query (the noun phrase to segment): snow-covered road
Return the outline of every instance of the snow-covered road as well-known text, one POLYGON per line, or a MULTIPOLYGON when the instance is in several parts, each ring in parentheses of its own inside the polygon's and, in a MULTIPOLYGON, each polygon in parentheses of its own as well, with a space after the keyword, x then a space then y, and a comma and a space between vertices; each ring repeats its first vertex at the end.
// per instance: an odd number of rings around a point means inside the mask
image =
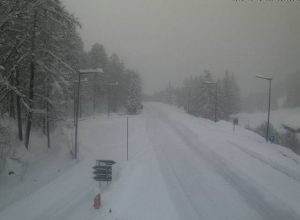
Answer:
MULTIPOLYGON (((246 172, 240 168, 244 163, 235 163, 220 152, 216 151, 216 148, 234 148, 223 139, 224 143, 220 146, 222 139, 217 132, 215 138, 206 139, 207 131, 205 124, 196 132, 189 128, 189 121, 181 122, 167 111, 155 105, 150 105, 147 111, 147 130, 159 161, 160 166, 171 196, 175 204, 181 219, 259 219, 280 220, 284 219, 295 220, 300 218, 298 210, 293 208, 277 195, 273 193, 269 189, 269 184, 275 184, 270 181, 266 184, 254 180, 260 177, 259 171, 249 170, 246 172)), ((262 166, 266 165, 255 160, 242 152, 238 152, 249 160, 262 166)), ((269 166, 270 174, 274 171, 269 166)), ((281 185, 282 189, 289 185, 281 185)), ((298 190, 300 185, 298 181, 298 190)))
MULTIPOLYGON (((13 202, 0 212, 0 220, 36 220, 43 219, 68 220, 94 219, 127 220, 151 220, 155 219, 172 220, 186 219, 221 220, 300 220, 300 158, 288 149, 278 146, 265 143, 263 138, 251 132, 239 127, 233 133, 231 124, 224 122, 215 123, 208 120, 193 117, 174 107, 156 103, 147 103, 142 114, 137 116, 129 116, 129 161, 126 161, 126 116, 115 116, 111 117, 99 116, 80 121, 79 153, 80 159, 60 171, 59 175, 54 176, 35 190, 30 184, 30 180, 24 175, 24 185, 20 184, 17 190, 28 189, 32 192, 13 202), (94 210, 92 204, 97 184, 92 178, 92 167, 97 159, 114 159, 117 163, 113 170, 113 182, 109 185, 104 184, 102 188, 102 206, 100 210, 94 210)), ((47 171, 42 162, 37 159, 41 174, 37 173, 39 169, 34 169, 35 181, 41 181, 47 173, 41 173, 47 171)), ((60 168, 62 164, 56 164, 56 168, 60 168)))

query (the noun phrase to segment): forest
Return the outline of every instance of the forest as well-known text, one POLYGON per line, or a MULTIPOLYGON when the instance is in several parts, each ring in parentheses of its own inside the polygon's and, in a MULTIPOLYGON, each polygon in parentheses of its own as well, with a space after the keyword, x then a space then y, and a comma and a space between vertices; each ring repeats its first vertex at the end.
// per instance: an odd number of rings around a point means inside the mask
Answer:
POLYGON ((59 0, 1 0, 0 5, 0 128, 0 161, 12 153, 13 147, 9 140, 9 136, 13 135, 15 131, 8 124, 13 124, 17 129, 18 139, 23 142, 26 148, 30 150, 30 136, 32 129, 41 131, 47 138, 47 146, 51 148, 51 132, 62 122, 73 121, 76 109, 77 91, 80 89, 80 115, 89 114, 96 114, 102 112, 127 112, 131 114, 137 114, 140 108, 142 85, 140 75, 134 70, 127 68, 121 58, 116 54, 108 54, 104 46, 96 42, 87 52, 84 48, 84 44, 79 33, 81 26, 80 22, 75 16, 68 12, 59 0), (88 74, 83 77, 80 88, 78 86, 78 74, 85 69, 101 69, 101 74, 88 74))

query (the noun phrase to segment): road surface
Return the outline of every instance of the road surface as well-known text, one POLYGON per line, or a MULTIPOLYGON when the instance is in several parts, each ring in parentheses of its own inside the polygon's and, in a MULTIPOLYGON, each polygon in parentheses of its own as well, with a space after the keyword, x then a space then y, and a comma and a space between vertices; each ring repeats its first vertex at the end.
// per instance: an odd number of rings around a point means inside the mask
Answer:
MULTIPOLYGON (((200 136, 197 134, 185 124, 180 122, 175 118, 171 116, 156 105, 150 105, 147 109, 147 131, 156 153, 163 174, 171 196, 181 219, 203 219, 207 220, 214 219, 234 219, 241 220, 245 219, 254 220, 280 220, 284 219, 293 220, 299 220, 300 216, 287 204, 279 197, 268 191, 268 185, 262 185, 256 182, 254 177, 255 173, 250 170, 247 172, 240 171, 238 165, 233 163, 211 148, 209 145, 219 145, 221 143, 212 139, 207 143, 203 143, 200 136)), ((252 163, 261 163, 252 158, 252 163)), ((245 154, 244 156, 251 157, 245 154)))
MULTIPOLYGON (((221 124, 187 115, 174 107, 155 103, 147 103, 142 114, 129 117, 129 161, 126 161, 126 117, 122 116, 112 117, 101 116, 84 120, 80 124, 80 134, 79 138, 80 148, 80 157, 71 167, 64 170, 37 189, 30 189, 33 193, 19 198, 0 212, 0 219, 7 220, 51 220, 79 220, 83 219, 92 220, 100 219, 109 220, 172 219, 205 220, 300 220, 300 172, 299 157, 283 148, 265 144, 263 138, 241 128, 237 128, 233 134, 230 124, 221 124), (113 183, 102 188, 102 206, 100 210, 93 210, 93 199, 96 194, 95 189, 98 185, 92 178, 92 168, 95 164, 95 159, 112 159, 117 161, 113 171, 113 183)), ((41 166, 40 173, 44 176, 45 169, 41 166)), ((28 183, 22 190, 32 187, 28 183)), ((38 173, 35 181, 40 181, 38 173)))

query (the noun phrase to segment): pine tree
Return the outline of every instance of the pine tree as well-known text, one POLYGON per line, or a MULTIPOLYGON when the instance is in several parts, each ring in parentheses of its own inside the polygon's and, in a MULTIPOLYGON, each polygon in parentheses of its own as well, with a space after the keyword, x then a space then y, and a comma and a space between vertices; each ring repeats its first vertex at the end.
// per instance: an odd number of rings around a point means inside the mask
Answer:
POLYGON ((287 93, 286 98, 285 107, 291 108, 298 107, 300 106, 299 91, 300 93, 300 74, 299 72, 289 76, 287 79, 287 93))
POLYGON ((129 114, 136 114, 140 108, 141 106, 141 81, 139 75, 137 74, 133 71, 131 71, 129 75, 129 80, 128 97, 127 106, 127 110, 129 114))
MULTIPOLYGON (((104 72, 104 74, 107 74, 107 70, 108 60, 106 51, 103 45, 99 44, 100 43, 95 43, 92 47, 88 54, 89 62, 89 68, 94 68, 92 69, 101 68, 104 72)), ((101 74, 94 74, 93 79, 92 88, 93 86, 93 106, 94 112, 98 109, 100 108, 101 102, 103 102, 103 96, 105 91, 105 86, 106 82, 105 75, 101 74)))
POLYGON ((223 79, 221 83, 221 92, 219 101, 221 110, 222 110, 222 118, 226 120, 228 120, 231 114, 237 113, 239 111, 240 103, 239 93, 239 89, 234 76, 233 74, 229 76, 228 72, 226 71, 223 79))
POLYGON ((112 54, 109 58, 108 62, 107 71, 107 79, 106 81, 108 85, 115 84, 113 83, 118 83, 118 86, 109 86, 107 87, 108 99, 108 104, 110 108, 111 111, 116 112, 122 106, 126 106, 126 102, 127 98, 126 96, 127 92, 127 88, 125 82, 125 68, 124 64, 121 60, 117 54, 112 54))
MULTIPOLYGON (((66 113, 68 100, 72 97, 73 82, 75 75, 75 70, 78 66, 82 43, 76 29, 78 25, 77 20, 67 12, 58 0, 30 0, 22 1, 17 0, 13 1, 2 1, 0 9, 6 15, 0 24, 0 42, 6 42, 0 45, 0 65, 5 67, 5 71, 0 78, 0 90, 2 89, 1 84, 10 84, 4 89, 8 92, 13 92, 16 97, 17 102, 16 106, 18 114, 18 122, 20 122, 22 114, 26 109, 27 121, 25 141, 25 146, 28 147, 31 127, 33 122, 40 127, 40 121, 45 121, 48 127, 49 116, 53 118, 60 118, 58 112, 66 113), (24 110, 21 110, 21 103, 24 110)), ((21 129, 21 123, 18 123, 21 129)))

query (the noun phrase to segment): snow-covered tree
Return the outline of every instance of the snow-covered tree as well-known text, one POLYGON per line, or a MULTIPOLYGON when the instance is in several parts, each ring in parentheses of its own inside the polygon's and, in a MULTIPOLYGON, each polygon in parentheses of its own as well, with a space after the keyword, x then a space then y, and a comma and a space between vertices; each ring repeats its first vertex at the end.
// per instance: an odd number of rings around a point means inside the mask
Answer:
POLYGON ((108 61, 107 70, 107 80, 106 78, 107 85, 111 85, 115 83, 119 83, 118 84, 117 86, 107 86, 108 100, 108 104, 111 111, 116 112, 122 106, 126 106, 126 104, 127 96, 126 96, 128 89, 125 78, 126 78, 126 71, 124 63, 123 63, 120 58, 117 54, 113 54, 109 57, 108 61))
POLYGON ((239 89, 234 76, 233 74, 229 75, 227 71, 226 71, 225 75, 221 83, 221 87, 220 94, 219 103, 221 112, 220 113, 222 118, 226 120, 229 119, 230 115, 238 112, 239 110, 240 104, 240 100, 239 89))
POLYGON ((20 123, 22 115, 26 112, 27 122, 26 129, 25 144, 28 148, 30 133, 32 122, 38 123, 43 117, 47 123, 51 111, 53 116, 58 116, 57 111, 64 112, 66 108, 62 108, 62 104, 68 101, 72 92, 74 75, 79 61, 78 56, 81 52, 82 43, 76 29, 78 23, 76 19, 65 10, 60 1, 56 0, 27 0, 25 1, 13 0, 12 1, 1 1, 1 15, 6 15, 1 19, 0 28, 0 42, 5 42, 0 44, 0 64, 6 70, 1 72, 0 83, 0 90, 4 89, 6 93, 12 97, 17 96, 17 102, 16 107, 18 114, 18 120, 20 123), (33 118, 33 113, 37 113, 33 118), (22 106, 23 110, 19 110, 22 106))
POLYGON ((133 71, 131 71, 129 75, 128 73, 129 81, 128 96, 127 105, 127 109, 128 113, 132 114, 136 114, 141 107, 141 81, 139 75, 137 74, 133 71))
POLYGON ((287 92, 285 106, 286 107, 290 108, 299 107, 300 105, 299 92, 300 94, 300 72, 299 72, 292 74, 287 77, 287 92))
POLYGON ((92 82, 92 87, 93 93, 92 91, 93 101, 93 106, 94 112, 98 109, 99 109, 101 105, 104 105, 103 101, 103 97, 106 89, 106 85, 105 87, 106 81, 105 74, 107 74, 107 69, 108 59, 106 51, 103 45, 99 44, 100 43, 95 43, 92 47, 90 51, 88 53, 88 58, 89 68, 94 68, 92 69, 101 68, 104 72, 104 74, 94 74, 92 82))

